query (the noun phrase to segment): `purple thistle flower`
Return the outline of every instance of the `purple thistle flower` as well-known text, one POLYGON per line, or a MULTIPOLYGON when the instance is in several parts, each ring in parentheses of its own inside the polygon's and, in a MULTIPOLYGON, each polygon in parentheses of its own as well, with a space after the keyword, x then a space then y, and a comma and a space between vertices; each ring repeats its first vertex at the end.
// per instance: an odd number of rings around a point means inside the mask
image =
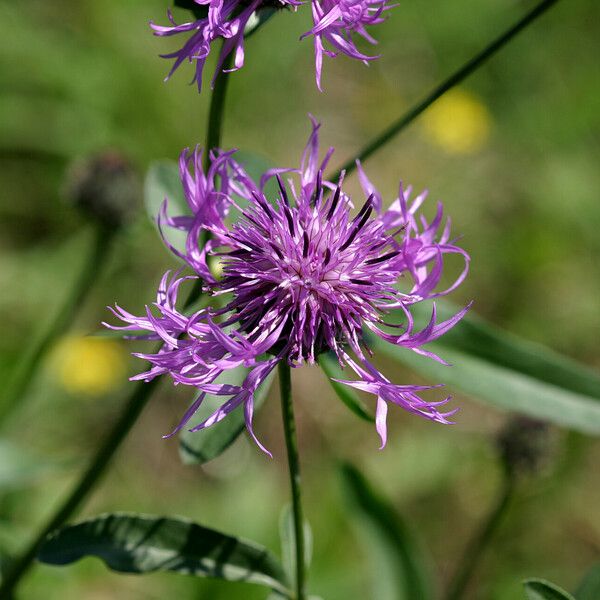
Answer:
POLYGON ((316 75, 317 88, 321 91, 321 77, 323 56, 336 57, 340 52, 350 57, 366 62, 380 57, 366 55, 358 49, 353 39, 353 33, 374 45, 378 42, 366 31, 366 26, 376 25, 384 21, 383 12, 397 6, 388 4, 386 0, 312 0, 312 12, 314 27, 302 36, 314 35, 314 40, 316 75), (325 48, 325 42, 334 49, 332 50, 325 48))
POLYGON ((386 442, 386 417, 389 402, 431 420, 446 424, 455 410, 444 412, 442 407, 450 398, 428 403, 419 393, 439 386, 396 385, 390 382, 371 362, 366 330, 393 344, 445 362, 422 346, 444 334, 464 316, 469 306, 448 320, 438 323, 434 304, 429 325, 416 332, 410 308, 413 304, 448 294, 466 278, 469 255, 450 240, 449 221, 444 226, 441 203, 431 223, 416 214, 427 196, 425 192, 410 200, 411 191, 400 186, 398 197, 384 212, 380 195, 358 165, 360 181, 366 200, 354 216, 352 199, 342 190, 343 174, 338 182, 325 181, 322 174, 334 149, 330 148, 319 162, 318 124, 313 121, 313 129, 299 168, 268 170, 258 186, 228 152, 219 154, 206 177, 202 172, 198 152, 181 154, 182 179, 193 217, 167 218, 165 209, 160 220, 188 231, 186 260, 213 295, 227 298, 223 308, 206 307, 188 316, 177 310, 177 294, 183 281, 195 278, 164 274, 154 306, 158 315, 147 306, 145 315, 135 316, 117 306, 111 311, 125 324, 112 329, 149 331, 145 337, 164 341, 158 354, 135 354, 151 363, 150 369, 133 378, 147 380, 168 373, 176 384, 194 385, 201 393, 170 436, 184 427, 198 409, 207 393, 225 396, 225 402, 214 414, 191 430, 196 431, 218 422, 239 405, 244 406, 248 432, 263 450, 252 429, 253 393, 281 360, 293 367, 315 363, 318 354, 331 350, 356 377, 339 382, 377 396, 376 425, 383 447, 386 442), (449 288, 438 291, 445 254, 459 254, 466 262, 462 272, 449 288), (251 369, 242 386, 214 383, 221 374, 240 365, 251 369), (402 326, 386 324, 386 312, 399 309, 406 317, 402 326), (217 281, 207 268, 209 258, 222 260, 223 277, 217 281), (267 198, 263 187, 274 177, 279 185, 278 198, 267 198), (201 229, 209 232, 212 238, 199 250, 197 240, 201 229), (231 226, 224 218, 232 207, 241 213, 231 226), (290 177, 287 188, 280 176, 285 173, 298 177, 297 185, 290 177), (406 280, 406 291, 400 291, 397 284, 406 280), (191 161, 196 167, 193 175, 187 168, 191 161), (244 199, 246 205, 241 207, 235 197, 244 199), (215 189, 218 174, 221 187, 215 189))
POLYGON ((296 0, 274 0, 270 2, 263 0, 193 0, 199 7, 207 7, 206 17, 180 24, 176 23, 170 10, 167 12, 171 26, 160 26, 150 22, 155 35, 162 37, 185 33, 190 35, 182 48, 172 53, 160 56, 175 59, 173 66, 166 79, 186 60, 190 62, 195 61, 195 74, 193 79, 201 92, 203 70, 213 42, 219 38, 224 40, 212 81, 212 86, 228 55, 234 52, 234 66, 224 72, 236 71, 244 65, 244 32, 252 16, 257 9, 266 6, 281 8, 289 6, 297 7, 300 3, 296 0))
MULTIPOLYGON (((223 72, 239 70, 244 65, 244 34, 254 13, 262 9, 285 8, 290 7, 295 10, 304 3, 298 0, 193 0, 198 9, 206 8, 206 15, 177 25, 170 10, 167 14, 171 25, 163 26, 149 22, 155 36, 166 37, 182 34, 189 34, 187 40, 179 50, 160 56, 175 60, 166 80, 184 61, 195 62, 195 72, 193 80, 201 91, 203 70, 214 41, 221 37, 224 41, 212 80, 212 86, 228 55, 234 53, 233 67, 223 72)), ((301 39, 312 35, 314 39, 316 79, 317 85, 320 91, 323 56, 335 57, 340 53, 366 62, 379 57, 366 55, 358 49, 353 38, 355 34, 373 44, 377 43, 367 32, 366 27, 383 22, 383 13, 396 5, 387 4, 388 0, 311 0, 314 28, 302 35, 301 39)))

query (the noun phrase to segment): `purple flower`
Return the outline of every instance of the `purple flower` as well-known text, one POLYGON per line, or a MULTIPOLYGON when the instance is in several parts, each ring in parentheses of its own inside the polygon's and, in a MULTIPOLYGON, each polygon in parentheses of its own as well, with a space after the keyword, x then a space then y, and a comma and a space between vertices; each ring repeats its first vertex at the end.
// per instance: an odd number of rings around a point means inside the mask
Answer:
POLYGON ((177 308, 178 290, 185 280, 195 278, 164 274, 153 309, 147 306, 145 315, 135 316, 116 306, 112 311, 125 325, 113 329, 149 331, 145 339, 163 340, 163 346, 157 354, 136 354, 150 363, 150 369, 133 378, 147 380, 168 373, 176 384, 194 385, 201 393, 171 435, 185 427, 208 393, 224 396, 224 403, 214 414, 191 430, 196 431, 218 422, 234 409, 243 404, 249 433, 256 440, 252 427, 253 393, 281 360, 293 367, 314 363, 321 352, 330 351, 356 376, 339 382, 377 396, 376 425, 383 447, 386 441, 386 414, 390 403, 431 420, 446 424, 454 411, 444 412, 442 407, 450 398, 428 403, 420 393, 439 386, 398 385, 390 382, 371 362, 366 331, 396 345, 444 362, 422 346, 440 337, 463 317, 468 307, 446 321, 437 323, 434 303, 430 323, 422 330, 415 329, 410 306, 449 293, 463 281, 468 271, 469 256, 450 239, 449 223, 443 224, 441 203, 431 223, 417 213, 426 197, 425 191, 410 201, 411 191, 400 186, 398 196, 387 211, 382 209, 382 198, 358 164, 359 178, 366 199, 354 215, 352 199, 342 190, 344 175, 335 183, 322 178, 333 148, 319 161, 318 124, 313 121, 313 129, 299 168, 268 170, 257 185, 235 161, 231 153, 220 153, 206 176, 202 173, 198 154, 182 153, 182 179, 193 217, 173 218, 167 222, 189 232, 185 258, 213 295, 223 297, 222 308, 204 308, 187 316, 177 308), (464 270, 448 288, 439 291, 444 255, 457 253, 465 260, 464 270), (220 375, 240 365, 251 369, 242 386, 215 383, 220 375), (224 271, 220 281, 211 275, 207 260, 220 259, 224 271), (386 313, 398 309, 405 317, 401 326, 386 323, 386 313), (265 184, 275 177, 280 188, 277 197, 266 197, 265 184), (200 250, 197 242, 200 230, 209 231, 211 238, 200 250), (229 226, 225 215, 234 208, 240 216, 229 226), (188 162, 196 164, 193 176, 188 170, 188 162), (290 175, 286 185, 281 177, 285 172, 290 175))
POLYGON ((383 12, 396 6, 388 4, 386 0, 312 0, 312 11, 314 27, 302 36, 314 35, 316 78, 318 88, 322 91, 321 84, 321 77, 323 56, 336 57, 340 52, 350 57, 364 61, 374 60, 380 56, 367 56, 358 49, 353 39, 354 33, 372 44, 377 44, 376 40, 367 32, 366 26, 375 25, 383 22, 383 12), (334 49, 326 49, 325 43, 334 49))
MULTIPOLYGON (((155 35, 163 37, 186 34, 188 39, 180 49, 161 56, 175 60, 167 78, 185 61, 195 62, 194 80, 201 91, 203 69, 214 41, 221 37, 224 43, 220 52, 212 84, 222 68, 227 56, 234 52, 233 67, 223 72, 239 70, 244 65, 244 34, 254 13, 262 9, 285 8, 290 7, 295 10, 304 3, 300 0, 193 0, 199 13, 204 7, 206 15, 178 25, 168 10, 169 27, 150 23, 155 35)), ((396 5, 387 4, 388 0, 311 0, 314 27, 304 34, 302 38, 312 35, 314 39, 316 76, 317 85, 320 91, 323 56, 335 57, 340 53, 365 62, 379 57, 366 55, 357 48, 353 36, 357 35, 373 44, 377 43, 366 30, 367 26, 379 24, 383 21, 383 13, 396 5)))

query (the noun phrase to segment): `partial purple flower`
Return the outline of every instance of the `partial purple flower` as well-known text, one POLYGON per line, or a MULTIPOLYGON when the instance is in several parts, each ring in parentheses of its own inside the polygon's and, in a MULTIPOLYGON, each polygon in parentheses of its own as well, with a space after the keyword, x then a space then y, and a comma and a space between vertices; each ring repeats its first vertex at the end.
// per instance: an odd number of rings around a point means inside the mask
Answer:
POLYGON ((146 330, 149 338, 165 342, 157 354, 136 354, 150 363, 150 369, 134 378, 148 380, 166 373, 177 383, 194 386, 201 392, 173 433, 186 426, 208 393, 224 396, 224 403, 214 414, 191 430, 196 431, 218 422, 238 406, 244 405, 247 429, 252 437, 253 393, 281 360, 293 367, 315 362, 319 354, 330 350, 355 377, 338 381, 376 396, 376 426, 383 447, 386 442, 386 417, 389 403, 431 420, 446 424, 455 410, 444 409, 449 397, 430 403, 421 393, 439 386, 398 385, 391 382, 370 360, 369 336, 376 335, 390 343, 444 362, 423 346, 441 336, 462 318, 468 307, 446 321, 438 322, 434 303, 430 321, 422 330, 416 330, 410 306, 451 292, 466 278, 469 255, 450 238, 450 222, 444 223, 441 203, 430 223, 419 211, 427 193, 411 198, 410 188, 399 187, 398 196, 387 211, 382 208, 382 198, 359 165, 359 178, 366 198, 357 207, 343 188, 343 174, 337 182, 326 180, 322 174, 333 151, 332 147, 319 159, 318 124, 313 121, 313 129, 299 167, 267 171, 257 185, 234 159, 232 153, 221 153, 205 177, 196 158, 194 174, 188 170, 189 154, 182 155, 182 176, 193 217, 170 219, 170 223, 189 232, 185 258, 213 296, 222 296, 221 308, 206 307, 188 316, 177 308, 178 289, 187 278, 166 273, 160 285, 156 302, 138 317, 117 306, 112 311, 125 325, 111 328, 129 331, 146 330), (458 254, 464 261, 464 269, 448 288, 440 290, 444 256, 458 254), (223 373, 242 365, 251 370, 242 386, 215 382, 223 373), (221 260, 224 275, 219 281, 211 275, 208 260, 221 260), (266 197, 264 185, 275 177, 280 188, 276 197, 266 197), (389 311, 401 311, 403 325, 388 324, 389 311), (200 249, 197 240, 201 229, 210 234, 210 240, 200 249), (230 226, 234 208, 240 215, 230 226), (208 210, 207 203, 214 204, 217 210, 208 210), (202 189, 196 196, 189 191, 202 189), (287 172, 287 183, 280 177, 287 172))
POLYGON ((171 26, 162 26, 150 23, 155 35, 163 37, 187 33, 187 42, 178 50, 161 57, 174 59, 174 64, 166 79, 185 61, 195 62, 195 73, 193 79, 201 92, 203 70, 214 40, 222 39, 224 43, 220 52, 212 82, 213 86, 218 73, 222 70, 226 58, 233 52, 233 67, 224 72, 239 70, 244 65, 244 32, 253 14, 260 8, 268 7, 273 8, 296 7, 301 3, 295 0, 216 0, 193 0, 199 12, 206 9, 206 16, 181 24, 176 23, 170 10, 167 12, 171 26))
POLYGON ((390 5, 387 0, 312 0, 312 12, 314 27, 301 37, 314 35, 316 82, 320 91, 323 56, 336 57, 340 52, 350 57, 367 62, 380 57, 367 55, 360 51, 357 47, 353 37, 357 36, 374 45, 378 42, 367 32, 366 27, 384 22, 383 13, 397 5, 390 5))
MULTIPOLYGON (((167 78, 184 62, 195 62, 195 71, 193 80, 201 91, 203 70, 215 40, 223 39, 223 43, 212 80, 212 85, 220 71, 228 72, 240 69, 244 63, 244 37, 253 16, 264 10, 291 8, 295 10, 304 3, 300 0, 190 0, 190 4, 196 7, 194 19, 177 25, 170 10, 167 14, 171 25, 163 26, 150 22, 151 28, 156 36, 167 37, 182 34, 187 36, 185 43, 179 50, 161 56, 175 60, 167 78), (233 53, 233 66, 229 69, 223 69, 226 58, 233 53)), ((321 90, 321 80, 323 56, 335 57, 340 53, 365 62, 378 58, 362 53, 356 45, 355 37, 359 37, 374 45, 377 41, 368 33, 366 27, 384 22, 383 13, 395 6, 384 0, 310 0, 314 27, 301 37, 314 36, 315 66, 317 86, 321 90)))

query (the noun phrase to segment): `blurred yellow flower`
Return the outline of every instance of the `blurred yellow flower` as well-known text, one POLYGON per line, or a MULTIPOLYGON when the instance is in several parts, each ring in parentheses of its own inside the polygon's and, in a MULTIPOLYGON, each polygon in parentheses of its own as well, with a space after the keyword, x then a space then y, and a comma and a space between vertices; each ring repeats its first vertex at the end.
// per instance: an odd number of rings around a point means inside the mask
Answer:
POLYGON ((467 154, 476 152, 482 148, 489 138, 492 121, 491 116, 486 106, 473 94, 461 89, 454 89, 448 92, 428 109, 423 116, 423 127, 428 138, 435 144, 450 154, 467 154))
POLYGON ((83 394, 92 396, 105 394, 119 386, 125 380, 127 368, 128 355, 117 341, 104 338, 72 335, 63 338, 57 345, 52 355, 50 365, 51 373, 65 390, 72 394, 83 394))

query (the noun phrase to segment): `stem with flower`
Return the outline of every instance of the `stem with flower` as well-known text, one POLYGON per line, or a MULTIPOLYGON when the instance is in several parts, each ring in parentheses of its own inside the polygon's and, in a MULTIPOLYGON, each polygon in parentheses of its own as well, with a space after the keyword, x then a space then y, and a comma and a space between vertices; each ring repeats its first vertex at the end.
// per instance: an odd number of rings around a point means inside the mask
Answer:
POLYGON ((301 487, 300 466, 293 406, 290 367, 283 361, 278 364, 281 406, 290 480, 295 550, 295 574, 296 600, 305 600, 306 596, 305 589, 305 555, 304 522, 301 498, 301 487))

